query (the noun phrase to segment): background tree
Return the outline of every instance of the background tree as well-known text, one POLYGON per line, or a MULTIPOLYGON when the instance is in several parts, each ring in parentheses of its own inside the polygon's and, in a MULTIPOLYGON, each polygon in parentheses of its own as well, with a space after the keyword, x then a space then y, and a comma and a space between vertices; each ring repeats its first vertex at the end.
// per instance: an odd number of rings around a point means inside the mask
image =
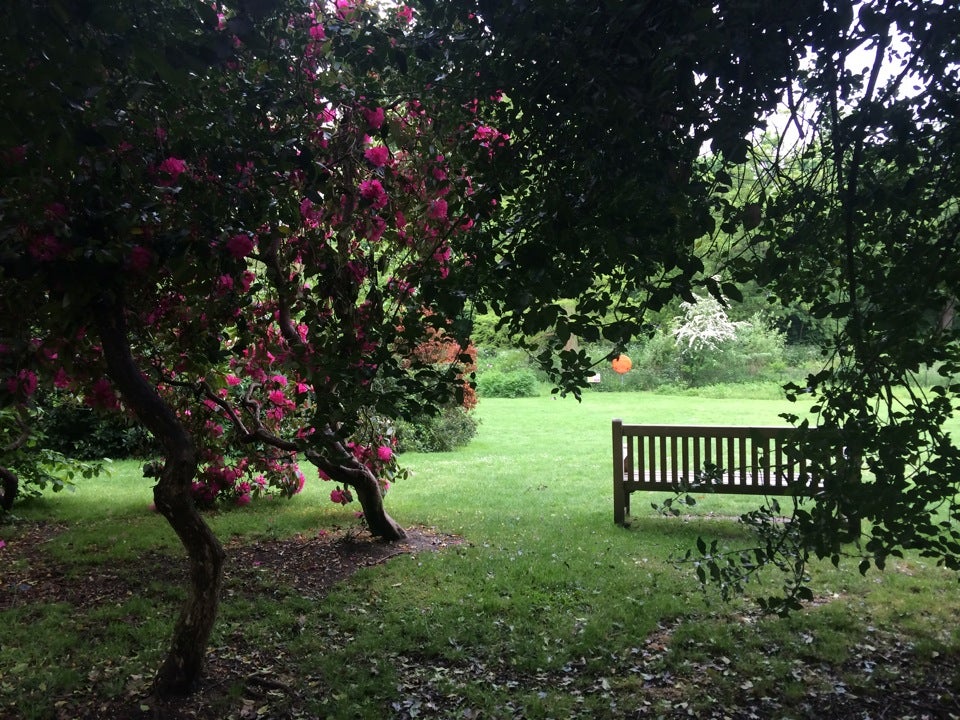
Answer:
POLYGON ((451 28, 445 48, 451 69, 443 81, 452 94, 469 86, 466 96, 502 96, 503 102, 488 107, 483 116, 510 139, 510 152, 501 155, 493 171, 505 198, 496 222, 472 237, 485 272, 479 273, 474 295, 482 312, 488 304, 520 339, 548 329, 555 331, 552 347, 540 358, 566 388, 576 387, 592 360, 574 350, 562 351, 573 334, 586 343, 602 338, 613 345, 612 358, 629 338, 646 332, 646 316, 676 297, 691 301, 693 287, 704 285, 720 295, 696 251, 697 241, 714 232, 715 207, 729 188, 725 166, 745 161, 749 134, 776 104, 799 70, 805 37, 823 22, 820 3, 775 4, 750 2, 611 3, 491 2, 438 4, 429 22, 451 28), (717 158, 708 165, 701 159, 705 147, 717 158), (571 308, 558 300, 575 300, 571 308), (451 20, 451 7, 461 13, 451 20))
POLYGON ((510 156, 494 169, 504 197, 502 212, 474 238, 482 263, 473 292, 481 311, 488 304, 518 337, 554 327, 556 344, 539 357, 562 387, 576 390, 593 358, 563 347, 570 336, 608 340, 615 355, 626 339, 644 331, 643 316, 702 284, 717 299, 739 297, 739 284, 755 282, 787 308, 803 309, 837 330, 824 340, 828 361, 824 371, 789 386, 817 397, 813 418, 790 418, 803 426, 820 426, 802 442, 847 447, 845 459, 830 466, 826 451, 816 470, 833 479, 825 493, 795 511, 783 533, 763 522, 762 546, 749 553, 707 558, 729 589, 771 561, 788 569, 787 606, 804 594, 806 560, 813 555, 840 561, 850 516, 872 521, 863 549, 863 570, 905 547, 919 549, 951 567, 957 567, 956 446, 943 427, 956 405, 957 336, 952 320, 957 285, 958 9, 948 4, 891 0, 784 4, 756 3, 515 3, 490 1, 473 3, 452 21, 447 6, 436 5, 435 23, 450 28, 445 45, 450 71, 445 81, 451 93, 471 78, 505 101, 488 109, 491 124, 510 137, 510 156), (707 277, 699 248, 718 231, 738 248, 727 256, 719 282, 707 277), (780 104, 800 147, 765 145, 759 129, 780 104), (759 157, 749 194, 731 195, 734 180, 750 156, 759 157), (918 386, 918 372, 935 367, 945 380, 931 389, 918 386), (865 69, 855 66, 864 51, 868 58, 865 69), (572 312, 558 301, 576 299, 572 312))

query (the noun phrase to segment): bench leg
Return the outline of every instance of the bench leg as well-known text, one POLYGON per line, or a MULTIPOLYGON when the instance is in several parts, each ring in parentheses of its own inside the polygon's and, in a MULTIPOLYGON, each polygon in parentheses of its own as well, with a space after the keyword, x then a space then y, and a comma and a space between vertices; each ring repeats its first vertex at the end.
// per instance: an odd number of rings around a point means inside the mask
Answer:
POLYGON ((614 522, 618 525, 626 525, 626 518, 630 511, 630 496, 626 491, 623 483, 619 482, 614 484, 614 522))

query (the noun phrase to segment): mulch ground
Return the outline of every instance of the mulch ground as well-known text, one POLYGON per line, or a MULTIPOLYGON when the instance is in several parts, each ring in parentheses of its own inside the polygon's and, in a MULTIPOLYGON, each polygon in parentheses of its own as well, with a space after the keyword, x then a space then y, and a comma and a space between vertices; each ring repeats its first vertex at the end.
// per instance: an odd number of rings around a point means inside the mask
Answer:
MULTIPOLYGON (((677 673, 664 672, 662 660, 670 643, 671 626, 652 635, 634 657, 620 659, 620 672, 643 678, 650 702, 641 708, 623 709, 623 718, 671 718, 692 717, 741 720, 781 717, 877 720, 888 718, 926 720, 960 718, 960 657, 940 657, 936 662, 919 663, 911 647, 892 634, 880 634, 854 653, 848 667, 810 667, 799 661, 795 670, 821 689, 806 697, 800 712, 784 710, 777 698, 751 698, 747 691, 739 707, 721 707, 692 713, 687 699, 711 696, 711 680, 727 670, 712 660, 677 673), (882 667, 884 677, 867 693, 852 692, 842 680, 849 672, 871 672, 882 667)), ((159 703, 149 695, 149 676, 130 678, 124 697, 112 699, 79 693, 60 702, 55 720, 106 718, 121 720, 243 720, 312 718, 299 699, 317 688, 303 682, 287 682, 281 670, 271 671, 278 663, 277 648, 251 646, 241 637, 231 637, 227 647, 209 651, 206 680, 198 693, 178 701, 159 703)), ((440 550, 461 543, 462 539, 415 526, 402 543, 383 543, 360 531, 338 531, 318 536, 228 543, 224 590, 228 595, 255 591, 264 573, 312 598, 322 598, 334 584, 361 568, 382 563, 397 555, 440 550)), ((18 525, 16 539, 0 551, 0 610, 54 600, 82 609, 120 601, 139 591, 135 578, 146 577, 177 588, 183 584, 182 565, 157 552, 137 559, 135 571, 119 566, 90 566, 81 573, 58 563, 42 550, 43 543, 64 529, 51 523, 18 525)), ((446 668, 423 667, 422 660, 396 658, 405 665, 404 701, 393 704, 390 720, 433 718, 483 718, 454 697, 439 694, 433 682, 439 671, 451 671, 469 684, 488 683, 519 688, 583 687, 580 667, 571 666, 565 677, 507 677, 511 669, 470 666, 446 668)), ((613 709, 617 696, 601 681, 588 691, 608 696, 613 709)), ((21 717, 0 702, 0 719, 21 717)), ((510 717, 525 717, 520 709, 510 717)))

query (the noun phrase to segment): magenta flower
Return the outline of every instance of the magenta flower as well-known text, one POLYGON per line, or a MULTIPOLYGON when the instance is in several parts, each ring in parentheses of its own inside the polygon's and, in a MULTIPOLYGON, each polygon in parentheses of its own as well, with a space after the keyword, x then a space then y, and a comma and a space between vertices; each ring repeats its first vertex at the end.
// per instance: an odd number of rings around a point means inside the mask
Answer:
POLYGON ((94 382, 90 392, 85 399, 85 403, 95 408, 111 410, 118 409, 120 405, 119 400, 116 395, 109 380, 102 378, 94 382))
POLYGON ((148 248, 138 245, 131 249, 130 253, 127 259, 128 267, 137 272, 143 273, 149 269, 153 261, 153 254, 148 248))
POLYGON ((391 448, 387 446, 380 446, 377 451, 377 455, 379 460, 383 462, 389 462, 393 457, 393 452, 391 448))
POLYGON ((228 374, 225 379, 229 386, 234 386, 238 385, 242 382, 240 378, 233 374, 228 374))
POLYGON ((66 220, 69 215, 69 213, 65 205, 59 202, 51 202, 45 209, 45 214, 48 219, 61 221, 66 220))
POLYGON ((379 180, 375 179, 369 179, 361 182, 359 187, 361 196, 365 200, 369 201, 374 209, 380 209, 386 206, 389 200, 387 194, 379 180))
POLYGON ((17 375, 8 379, 6 383, 6 389, 10 394, 19 395, 28 398, 32 396, 36 390, 37 386, 37 377, 33 371, 24 369, 19 371, 17 375))
POLYGON ((236 259, 242 259, 250 254, 254 247, 254 241, 248 234, 238 234, 229 238, 225 245, 228 252, 236 259))
POLYGON ((65 370, 61 367, 56 370, 53 382, 54 386, 59 389, 66 389, 70 387, 71 381, 65 370))
POLYGON ((375 167, 381 167, 387 164, 390 156, 388 148, 382 145, 379 145, 368 148, 365 152, 364 157, 375 167))
POLYGON ((293 494, 299 494, 303 489, 305 485, 306 479, 304 474, 301 471, 297 470, 295 472, 295 477, 297 484, 293 494))
POLYGON ((400 22, 404 24, 408 24, 412 21, 413 17, 413 10, 410 6, 404 5, 397 12, 397 17, 400 22))
POLYGON ((174 181, 183 173, 187 170, 187 165, 185 161, 171 156, 162 161, 158 169, 163 172, 169 175, 174 181))
POLYGON ((384 111, 382 107, 378 107, 373 109, 367 108, 362 108, 361 110, 368 124, 369 128, 374 129, 379 129, 383 124, 385 117, 384 111))
POLYGON ((448 206, 447 201, 441 198, 431 201, 427 214, 431 219, 442 220, 447 218, 448 206))
POLYGON ((335 6, 338 17, 345 20, 352 20, 357 10, 357 0, 335 0, 335 6))
POLYGON ((28 250, 31 256, 40 261, 47 262, 54 260, 63 253, 64 249, 60 242, 52 234, 45 234, 37 237, 32 240, 28 250))

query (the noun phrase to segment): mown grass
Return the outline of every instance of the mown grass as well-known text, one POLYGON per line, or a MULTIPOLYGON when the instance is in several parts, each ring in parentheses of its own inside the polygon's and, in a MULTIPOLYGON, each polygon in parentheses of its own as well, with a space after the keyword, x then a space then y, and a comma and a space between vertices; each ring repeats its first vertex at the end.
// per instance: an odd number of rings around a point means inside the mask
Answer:
MULTIPOLYGON (((246 668, 250 677, 266 672, 294 691, 258 697, 252 711, 271 717, 385 718, 428 717, 542 718, 701 715, 716 707, 754 706, 762 716, 806 717, 811 692, 871 692, 883 672, 859 673, 864 663, 880 664, 868 650, 893 642, 918 662, 931 662, 960 656, 956 577, 913 556, 862 578, 852 564, 815 567, 816 605, 787 619, 760 617, 749 597, 726 604, 700 589, 690 570, 672 562, 702 534, 734 545, 751 539, 733 517, 756 504, 756 499, 710 495, 685 518, 662 518, 636 497, 634 523, 628 530, 612 524, 610 419, 662 423, 779 424, 778 413, 794 407, 774 399, 673 397, 638 393, 587 393, 583 402, 549 397, 481 402, 479 435, 470 446, 452 454, 402 456, 412 476, 393 487, 386 503, 402 526, 425 525, 462 536, 465 542, 438 553, 421 552, 361 570, 322 600, 303 591, 294 578, 265 577, 254 588, 226 595, 212 645, 212 658, 246 668)), ((151 552, 176 566, 181 553, 161 518, 149 511, 150 487, 134 463, 116 463, 112 476, 82 483, 74 493, 46 497, 17 509, 22 518, 62 521, 69 527, 44 549, 78 576, 92 566, 108 566, 137 591, 80 607, 62 602, 4 611, 0 625, 0 716, 48 718, 86 696, 141 698, 162 653, 182 590, 160 577, 140 577, 136 558, 151 552)), ((250 542, 304 535, 356 523, 352 512, 327 501, 330 486, 316 481, 291 502, 272 500, 208 517, 219 537, 250 542)), ((239 682, 217 695, 217 717, 239 717, 250 708, 250 687, 239 682)), ((768 573, 753 594, 773 592, 778 579, 768 573)), ((0 536, 16 542, 15 528, 0 528, 0 536)))

